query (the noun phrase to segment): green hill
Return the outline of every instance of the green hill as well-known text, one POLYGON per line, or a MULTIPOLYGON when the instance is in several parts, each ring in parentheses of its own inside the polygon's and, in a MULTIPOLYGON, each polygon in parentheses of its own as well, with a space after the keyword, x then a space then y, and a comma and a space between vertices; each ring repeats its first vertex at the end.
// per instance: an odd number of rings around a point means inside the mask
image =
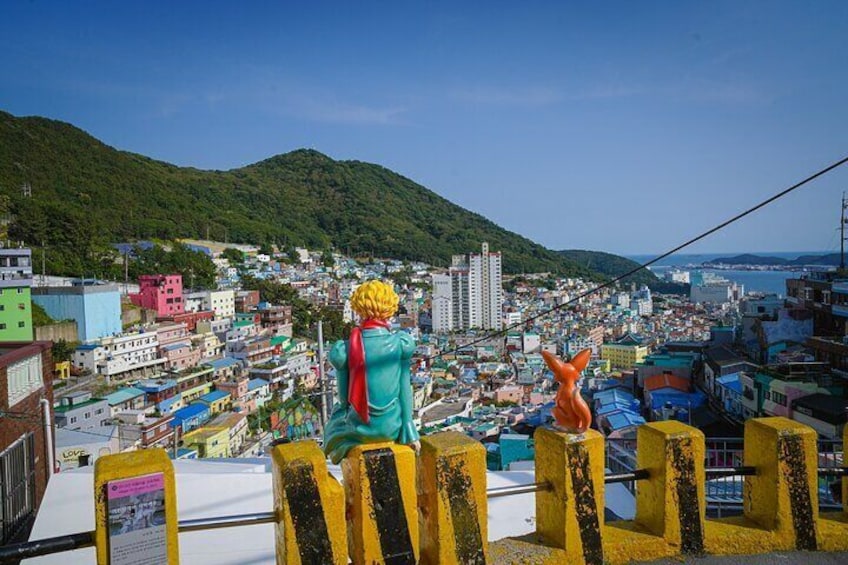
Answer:
POLYGON ((335 161, 315 151, 299 150, 238 169, 226 171, 207 171, 176 166, 112 148, 70 124, 37 117, 18 118, 0 111, 0 196, 8 195, 14 219, 9 228, 9 236, 37 247, 44 241, 48 248, 48 267, 52 273, 82 274, 110 261, 108 242, 155 238, 206 237, 233 242, 292 244, 324 249, 332 245, 345 252, 448 264, 451 255, 476 250, 482 241, 488 241, 492 249, 502 251, 505 272, 551 271, 567 275, 598 278, 596 273, 443 198, 412 181, 381 166, 354 161, 335 161), (32 197, 24 197, 20 188, 25 182, 32 186, 32 197))
MULTIPOLYGON (((603 252, 582 250, 563 250, 557 252, 562 256, 588 269, 596 271, 609 278, 614 278, 639 267, 639 263, 623 257, 603 252)), ((649 269, 642 269, 624 279, 622 283, 653 286, 661 281, 649 269)))

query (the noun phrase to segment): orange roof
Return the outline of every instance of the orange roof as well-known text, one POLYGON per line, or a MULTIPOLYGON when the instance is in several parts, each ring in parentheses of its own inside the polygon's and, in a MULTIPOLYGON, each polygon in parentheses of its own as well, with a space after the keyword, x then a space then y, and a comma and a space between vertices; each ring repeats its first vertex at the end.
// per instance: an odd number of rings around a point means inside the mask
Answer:
POLYGON ((690 391, 690 383, 688 379, 671 374, 661 374, 646 378, 644 382, 644 389, 648 391, 652 391, 657 389, 669 387, 685 392, 690 391))

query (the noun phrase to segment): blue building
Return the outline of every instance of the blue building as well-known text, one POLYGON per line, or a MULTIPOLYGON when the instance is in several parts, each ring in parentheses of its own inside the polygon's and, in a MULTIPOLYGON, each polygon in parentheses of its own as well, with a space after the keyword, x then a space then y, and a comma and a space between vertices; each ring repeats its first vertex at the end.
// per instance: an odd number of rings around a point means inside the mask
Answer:
POLYGON ((174 417, 170 424, 173 428, 181 427, 182 433, 185 433, 199 427, 209 420, 210 416, 210 411, 207 405, 200 403, 195 403, 174 412, 174 417))
POLYGON ((32 301, 42 307, 50 317, 56 320, 76 320, 79 340, 87 342, 122 332, 120 293, 117 285, 105 284, 88 284, 92 281, 76 281, 73 287, 32 287, 32 301))

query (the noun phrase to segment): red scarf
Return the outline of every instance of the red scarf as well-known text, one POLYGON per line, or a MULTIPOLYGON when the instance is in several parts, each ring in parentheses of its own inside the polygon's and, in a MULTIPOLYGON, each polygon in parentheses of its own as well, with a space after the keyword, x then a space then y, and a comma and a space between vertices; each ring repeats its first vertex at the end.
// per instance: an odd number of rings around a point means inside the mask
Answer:
POLYGON ((368 398, 365 365, 365 353, 361 334, 363 329, 390 328, 389 321, 371 319, 367 319, 359 326, 352 329, 349 342, 348 353, 349 378, 348 393, 348 402, 354 409, 364 423, 369 423, 368 398))

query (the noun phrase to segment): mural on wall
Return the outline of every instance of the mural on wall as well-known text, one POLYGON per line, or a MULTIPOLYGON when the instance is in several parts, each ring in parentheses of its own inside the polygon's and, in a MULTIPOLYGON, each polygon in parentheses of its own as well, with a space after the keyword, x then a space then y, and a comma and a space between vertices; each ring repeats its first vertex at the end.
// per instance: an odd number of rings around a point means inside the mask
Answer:
POLYGON ((321 434, 320 417, 316 408, 305 398, 292 398, 282 404, 278 412, 279 420, 273 432, 275 439, 287 438, 293 441, 315 437, 321 434))

